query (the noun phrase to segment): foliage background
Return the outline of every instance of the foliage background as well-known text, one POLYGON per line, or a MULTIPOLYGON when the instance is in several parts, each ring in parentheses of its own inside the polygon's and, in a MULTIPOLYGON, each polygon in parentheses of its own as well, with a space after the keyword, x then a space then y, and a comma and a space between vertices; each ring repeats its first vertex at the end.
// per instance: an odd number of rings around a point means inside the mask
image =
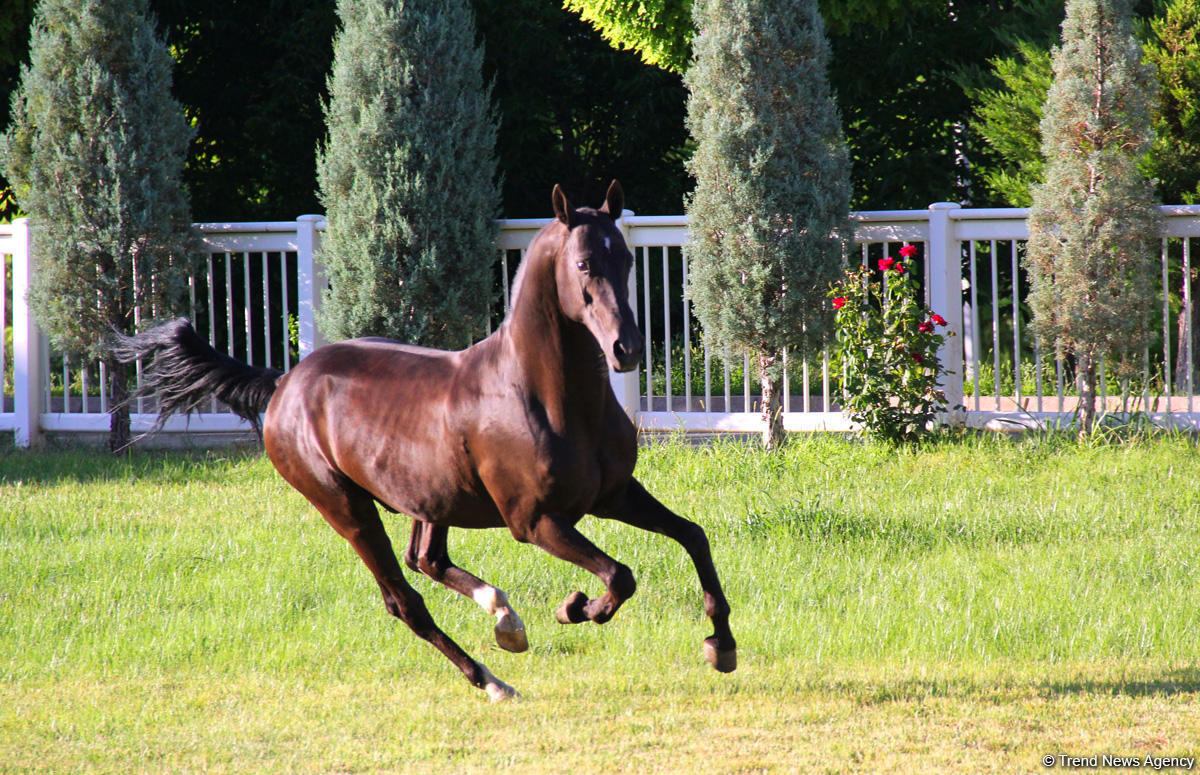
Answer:
MULTIPOLYGON (((971 90, 999 86, 990 61, 1014 55, 1022 39, 1045 49, 1057 37, 1063 5, 1052 0, 964 0, 951 6, 931 0, 825 0, 821 5, 833 51, 831 76, 851 150, 855 209, 923 207, 933 201, 958 200, 981 207, 1006 204, 981 180, 1004 163, 971 125, 975 103, 971 90)), ((494 95, 502 118, 498 142, 506 217, 546 216, 549 190, 560 181, 574 201, 598 202, 613 176, 624 183, 631 208, 640 213, 678 213, 690 184, 682 164, 691 153, 683 125, 686 96, 679 74, 643 63, 636 52, 614 50, 591 25, 551 0, 474 0, 478 32, 485 44, 485 77, 495 80, 494 95)), ((152 0, 177 60, 175 91, 197 129, 186 173, 197 220, 289 219, 317 210, 314 150, 322 131, 320 109, 331 60, 335 17, 333 0, 152 0)), ((0 5, 0 97, 13 85, 18 62, 25 59, 32 0, 1 0, 0 5)), ((1135 15, 1144 22, 1162 3, 1142 0, 1134 4, 1135 15)), ((7 121, 7 99, 0 101, 0 127, 7 121)), ((686 30, 665 29, 663 35, 682 35, 686 30)))
MULTIPOLYGON (((683 126, 685 95, 679 76, 643 65, 634 53, 614 51, 588 24, 548 0, 475 0, 478 34, 485 47, 484 80, 494 80, 494 96, 502 118, 498 140, 506 217, 535 217, 549 214, 549 192, 561 182, 574 202, 598 203, 614 176, 636 195, 630 203, 643 213, 681 211, 685 182, 686 131, 683 126)), ((320 105, 327 96, 325 80, 330 70, 336 17, 333 0, 151 0, 177 60, 174 91, 198 132, 190 151, 186 176, 197 221, 288 219, 318 210, 314 151, 324 130, 320 105)), ((19 62, 25 59, 33 0, 0 1, 0 97, 12 87, 19 62)), ((0 129, 7 120, 8 99, 0 101, 0 129)), ((16 210, 10 205, 3 213, 11 218, 16 210)))

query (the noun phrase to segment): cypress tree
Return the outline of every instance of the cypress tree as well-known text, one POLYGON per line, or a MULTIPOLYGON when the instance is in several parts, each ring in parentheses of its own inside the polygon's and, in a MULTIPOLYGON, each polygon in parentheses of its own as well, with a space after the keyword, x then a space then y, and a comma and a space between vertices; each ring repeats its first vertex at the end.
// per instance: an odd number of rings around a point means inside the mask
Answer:
POLYGON ((851 240, 849 162, 838 110, 827 77, 829 47, 815 0, 697 0, 694 7, 697 36, 694 41, 695 60, 686 77, 690 89, 688 124, 697 146, 689 167, 697 182, 688 202, 692 299, 709 341, 719 346, 750 350, 755 357, 762 388, 765 446, 775 448, 783 442, 780 394, 784 348, 796 356, 817 354, 832 331, 832 316, 824 297, 831 283, 841 276, 843 241, 851 240))
POLYGON ((318 183, 328 223, 320 251, 331 282, 321 310, 320 326, 329 339, 376 335, 435 347, 460 348, 483 332, 494 286, 491 274, 497 242, 499 200, 494 149, 497 123, 482 76, 482 48, 476 43, 471 6, 464 0, 342 0, 337 4, 341 25, 334 44, 334 59, 325 111, 328 134, 318 152, 318 183))
POLYGON ((114 410, 109 441, 115 452, 128 444, 127 371, 103 347, 112 330, 130 335, 138 321, 173 314, 182 301, 195 247, 188 197, 180 182, 191 132, 182 109, 170 94, 172 62, 166 45, 156 31, 145 0, 41 0, 31 28, 30 63, 22 68, 19 86, 12 99, 12 120, 0 146, 0 158, 21 206, 33 221, 34 271, 28 302, 54 346, 65 353, 106 359, 114 410))
POLYGON ((1043 105, 1052 79, 1050 50, 1023 41, 1017 43, 1017 56, 996 58, 991 61, 992 71, 1001 84, 999 88, 968 88, 968 94, 975 102, 975 118, 972 127, 991 149, 997 158, 996 163, 976 167, 977 173, 987 188, 1011 207, 1029 207, 1032 188, 1043 178, 1044 166, 1037 128, 1041 118, 1043 105))
POLYGON ((1041 125, 1045 180, 1033 189, 1029 223, 1028 261, 1032 279, 1031 303, 1036 334, 1060 356, 1073 356, 1080 399, 1081 434, 1090 433, 1095 419, 1097 370, 1106 358, 1127 370, 1146 345, 1153 295, 1160 222, 1151 183, 1138 168, 1152 140, 1151 109, 1157 90, 1151 69, 1141 62, 1141 49, 1131 32, 1129 0, 1068 0, 1061 45, 1053 52, 1053 80, 1044 107, 1041 125))

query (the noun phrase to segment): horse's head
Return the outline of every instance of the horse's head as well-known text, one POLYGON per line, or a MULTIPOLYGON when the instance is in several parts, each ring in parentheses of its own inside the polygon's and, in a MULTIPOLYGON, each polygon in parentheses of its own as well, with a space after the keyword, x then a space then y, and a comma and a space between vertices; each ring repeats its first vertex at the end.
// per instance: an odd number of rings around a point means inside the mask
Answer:
POLYGON ((555 216, 568 230, 555 267, 560 308, 568 318, 584 325, 594 336, 612 369, 621 373, 636 368, 643 352, 642 338, 628 300, 628 279, 632 264, 632 256, 615 222, 623 211, 623 191, 615 179, 609 187, 604 205, 599 209, 573 207, 560 187, 556 185, 552 195, 555 216))

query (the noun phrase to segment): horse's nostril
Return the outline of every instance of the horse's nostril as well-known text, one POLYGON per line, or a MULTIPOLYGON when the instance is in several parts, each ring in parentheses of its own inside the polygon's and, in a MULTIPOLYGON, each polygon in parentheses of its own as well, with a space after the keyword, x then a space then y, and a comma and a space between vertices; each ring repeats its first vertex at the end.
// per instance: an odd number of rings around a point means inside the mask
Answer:
POLYGON ((624 344, 619 339, 614 341, 613 346, 613 354, 616 360, 624 365, 629 366, 639 360, 642 352, 642 348, 639 341, 635 340, 628 346, 624 344))

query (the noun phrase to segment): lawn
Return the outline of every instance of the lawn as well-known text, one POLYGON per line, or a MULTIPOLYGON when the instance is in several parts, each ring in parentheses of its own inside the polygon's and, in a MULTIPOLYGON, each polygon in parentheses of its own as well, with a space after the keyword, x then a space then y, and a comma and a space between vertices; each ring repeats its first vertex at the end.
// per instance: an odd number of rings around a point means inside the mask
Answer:
MULTIPOLYGON (((442 628, 523 695, 519 700, 493 705, 434 650, 385 613, 374 581, 346 543, 254 452, 194 453, 137 452, 118 459, 82 450, 0 453, 0 772, 571 772, 816 772, 1041 771, 1043 756, 1196 756, 1200 749, 1200 457, 1188 437, 1166 436, 1084 446, 1053 436, 957 438, 910 453, 837 437, 796 437, 775 457, 733 440, 693 446, 672 439, 643 448, 637 475, 660 499, 706 528, 733 611, 740 669, 729 676, 710 670, 699 652, 708 628, 694 571, 681 548, 665 539, 590 518, 580 528, 637 574, 639 591, 608 625, 559 626, 552 613, 567 591, 600 592, 597 580, 499 531, 451 533, 455 561, 505 590, 529 628, 530 651, 511 655, 492 644, 491 620, 472 602, 410 574, 442 628)), ((400 550, 409 533, 405 519, 390 516, 388 527, 400 550)))

